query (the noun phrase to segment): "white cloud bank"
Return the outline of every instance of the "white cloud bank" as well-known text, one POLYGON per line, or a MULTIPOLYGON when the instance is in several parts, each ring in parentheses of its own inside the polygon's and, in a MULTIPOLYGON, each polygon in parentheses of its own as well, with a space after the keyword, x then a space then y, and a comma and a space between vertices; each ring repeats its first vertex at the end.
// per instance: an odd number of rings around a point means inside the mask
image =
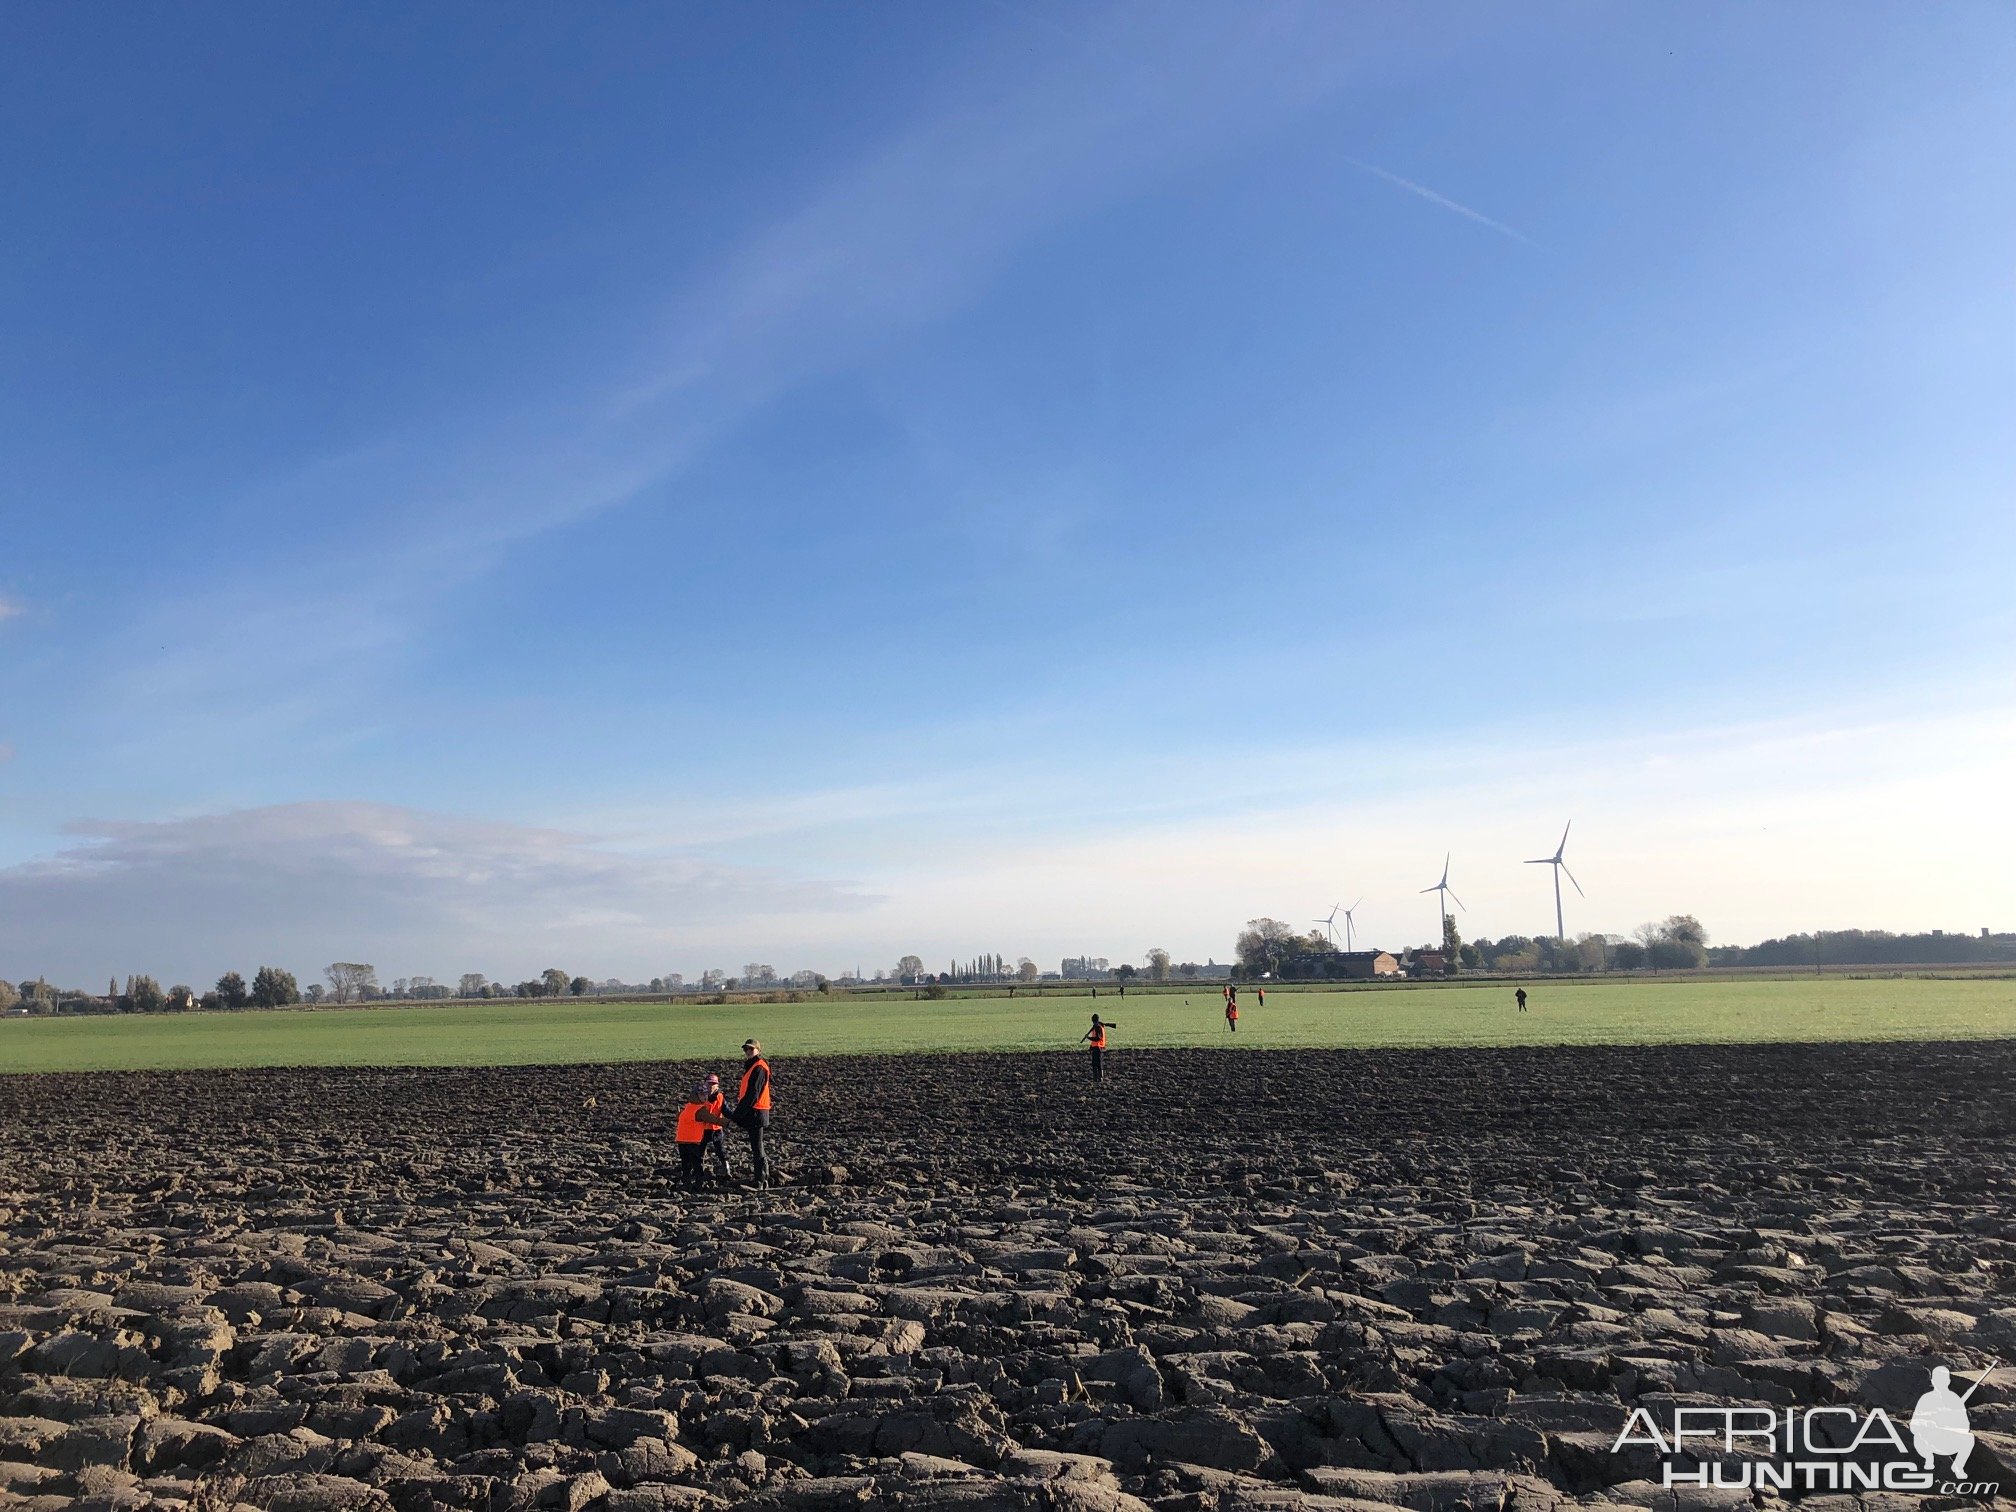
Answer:
POLYGON ((82 842, 53 856, 0 870, 0 969, 87 986, 110 974, 137 971, 198 983, 264 963, 286 966, 312 980, 331 959, 370 960, 392 975, 477 970, 518 979, 551 965, 603 974, 633 962, 669 969, 725 923, 740 932, 772 918, 859 908, 869 901, 844 886, 676 856, 625 854, 582 835, 358 802, 313 802, 154 822, 88 822, 70 827, 82 842))
POLYGON ((2016 803, 2016 708, 1947 709, 1902 717, 1810 718, 1549 741, 1526 728, 1411 749, 1392 744, 1137 762, 1109 787, 1058 768, 997 768, 876 789, 753 800, 712 813, 631 806, 550 830, 363 803, 304 803, 166 821, 78 824, 73 847, 0 871, 0 977, 40 973, 83 985, 137 969, 194 983, 270 961, 313 976, 331 959, 371 959, 384 976, 478 971, 515 980, 549 966, 631 980, 764 960, 779 968, 876 969, 913 950, 934 964, 984 950, 1030 955, 1049 968, 1065 953, 1137 960, 1153 945, 1190 959, 1226 958, 1241 921, 1265 913, 1299 924, 1362 894, 1361 941, 1390 947, 1421 943, 1435 927, 1429 886, 1449 850, 1465 938, 1552 932, 1548 873, 1524 861, 1550 852, 1565 819, 1576 821, 1568 858, 1589 896, 1567 898, 1567 929, 1618 932, 1672 912, 1695 912, 1718 941, 1740 942, 1817 927, 2016 929, 2016 803), (770 861, 768 868, 704 858, 695 846, 770 861))

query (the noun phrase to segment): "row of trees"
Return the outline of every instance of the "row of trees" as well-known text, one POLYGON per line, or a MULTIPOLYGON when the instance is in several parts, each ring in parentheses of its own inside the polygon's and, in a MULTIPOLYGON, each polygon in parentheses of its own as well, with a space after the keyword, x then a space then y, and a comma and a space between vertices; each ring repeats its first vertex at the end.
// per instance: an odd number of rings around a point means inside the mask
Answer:
MULTIPOLYGON (((1462 969, 1507 973, 1542 972, 1597 972, 1615 970, 1693 969, 1710 963, 1706 931, 1692 915, 1674 915, 1665 920, 1642 924, 1628 936, 1582 932, 1572 940, 1516 935, 1457 944, 1457 962, 1462 969)), ((1453 921, 1444 927, 1453 934, 1453 921)))
POLYGON ((20 1007, 37 1014, 76 1013, 152 1013, 206 1009, 285 1006, 303 1000, 294 975, 278 967, 259 967, 250 987, 237 972, 227 972, 212 991, 199 993, 184 983, 163 988, 157 978, 147 974, 129 975, 122 984, 114 978, 103 996, 75 988, 60 988, 41 977, 16 985, 0 979, 0 1011, 20 1007))
MULTIPOLYGON (((375 967, 368 963, 336 962, 324 969, 328 984, 312 983, 303 991, 293 973, 271 965, 258 968, 249 984, 237 970, 226 971, 211 990, 200 993, 181 983, 164 989, 153 975, 129 975, 123 986, 115 979, 102 997, 79 989, 60 989, 40 978, 18 986, 0 980, 0 1011, 23 1005, 33 1013, 147 1013, 195 1009, 228 1010, 283 1007, 299 1003, 348 1003, 388 999, 438 999, 454 995, 429 977, 397 978, 389 991, 380 986, 375 967)), ((589 980, 551 967, 538 978, 509 987, 490 983, 480 974, 464 974, 461 983, 464 995, 527 997, 583 996, 592 989, 589 980)))
MULTIPOLYGON (((1642 925, 1630 936, 1583 934, 1572 940, 1516 935, 1464 943, 1453 915, 1444 915, 1441 970, 1450 975, 1465 969, 1509 973, 1693 968, 1708 964, 1707 933, 1695 917, 1682 914, 1642 925)), ((1244 977, 1267 975, 1294 980, 1332 980, 1346 975, 1343 951, 1321 931, 1301 932, 1275 918, 1250 919, 1235 939, 1235 958, 1244 977)))
POLYGON ((1452 915, 1444 915, 1444 973, 1454 975, 1460 970, 1481 970, 1499 974, 1535 972, 1585 972, 1695 969, 1708 964, 1707 932, 1693 915, 1676 915, 1639 925, 1630 935, 1583 933, 1571 940, 1517 935, 1466 943, 1461 940, 1452 915))
POLYGON ((1723 946, 1710 948, 1709 961, 1715 965, 1768 967, 1838 965, 1983 964, 2016 962, 2016 933, 1992 934, 1986 928, 1974 935, 1936 931, 1902 934, 1878 930, 1825 931, 1768 939, 1753 946, 1723 946))

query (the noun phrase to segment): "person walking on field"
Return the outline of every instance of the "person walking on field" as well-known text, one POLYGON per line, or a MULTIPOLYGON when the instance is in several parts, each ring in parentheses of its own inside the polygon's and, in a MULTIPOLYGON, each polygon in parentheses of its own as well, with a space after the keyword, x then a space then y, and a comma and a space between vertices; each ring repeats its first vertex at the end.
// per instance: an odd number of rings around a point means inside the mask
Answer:
POLYGON ((743 1045, 744 1065, 730 1118, 747 1133, 751 1143, 752 1173, 755 1186, 760 1190, 769 1187, 769 1168, 766 1149, 766 1134, 772 1110, 773 1090, 771 1072, 758 1040, 750 1039, 743 1045))
POLYGON ((1081 1042, 1089 1044, 1091 1055, 1092 1078, 1095 1082, 1103 1080, 1103 1058, 1107 1043, 1107 1029, 1118 1027, 1116 1023, 1106 1023, 1095 1012, 1092 1016, 1090 1029, 1081 1038, 1081 1042))
POLYGON ((1516 989, 1515 996, 1518 1011, 1523 1012, 1527 1011, 1528 994, 1523 986, 1516 989))
POLYGON ((698 1191, 703 1184, 703 1157, 709 1140, 722 1138, 720 1126, 725 1119, 719 1108, 718 1078, 711 1094, 707 1081, 697 1083, 680 1110, 675 1129, 675 1143, 680 1161, 682 1183, 688 1191, 698 1191))
POLYGON ((1239 1014, 1237 1006, 1235 1001, 1228 999, 1225 1006, 1224 1015, 1230 1032, 1236 1033, 1239 1014))
POLYGON ((1264 1008, 1265 1004, 1265 995, 1264 986, 1256 988, 1257 1006, 1264 1008))

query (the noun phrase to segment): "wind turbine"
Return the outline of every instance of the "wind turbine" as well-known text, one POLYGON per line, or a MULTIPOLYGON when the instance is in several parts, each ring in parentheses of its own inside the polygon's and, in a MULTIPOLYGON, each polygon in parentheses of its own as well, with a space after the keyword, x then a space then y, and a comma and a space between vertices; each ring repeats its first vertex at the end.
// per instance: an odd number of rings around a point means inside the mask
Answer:
POLYGON ((1424 894, 1431 892, 1446 896, 1438 899, 1438 928, 1430 948, 1437 951, 1442 950, 1446 932, 1447 902, 1452 899, 1460 909, 1464 907, 1448 884, 1450 854, 1445 852, 1445 867, 1440 881, 1429 888, 1420 890, 1424 894))
POLYGON ((1525 864, 1547 864, 1554 868, 1554 890, 1557 913, 1557 940, 1565 943, 1565 931, 1562 912, 1562 897, 1559 885, 1561 874, 1566 871, 1579 896, 1587 897, 1566 866, 1564 857, 1566 840, 1572 825, 1572 819, 1564 829, 1563 835, 1555 853, 1550 857, 1531 860, 1525 864))
POLYGON ((1335 933, 1334 922, 1341 909, 1341 905, 1334 904, 1328 916, 1319 916, 1314 921, 1323 925, 1331 945, 1335 945, 1335 933))
POLYGON ((1342 911, 1346 926, 1346 950, 1348 954, 1353 948, 1352 939, 1355 909, 1363 904, 1363 896, 1349 908, 1342 911))

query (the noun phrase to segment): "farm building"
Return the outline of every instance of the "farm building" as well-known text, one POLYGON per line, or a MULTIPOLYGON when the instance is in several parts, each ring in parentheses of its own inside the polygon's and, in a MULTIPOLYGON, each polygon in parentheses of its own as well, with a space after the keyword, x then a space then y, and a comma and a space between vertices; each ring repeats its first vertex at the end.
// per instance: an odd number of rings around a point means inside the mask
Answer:
POLYGON ((1401 964, 1390 952, 1368 951, 1339 952, 1337 975, 1345 979, 1368 980, 1380 977, 1398 976, 1401 964))

